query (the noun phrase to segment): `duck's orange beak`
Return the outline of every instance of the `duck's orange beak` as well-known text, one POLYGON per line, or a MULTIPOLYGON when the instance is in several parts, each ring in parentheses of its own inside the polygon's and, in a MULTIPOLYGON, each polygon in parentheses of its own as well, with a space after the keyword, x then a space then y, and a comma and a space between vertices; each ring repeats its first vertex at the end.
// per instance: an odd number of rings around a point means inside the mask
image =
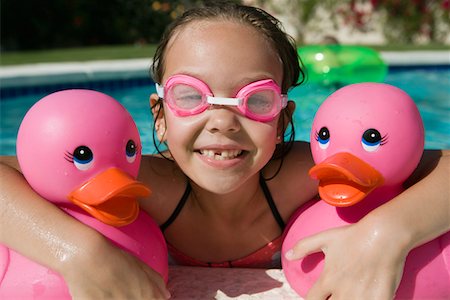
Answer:
POLYGON ((369 193, 382 184, 384 180, 381 174, 371 166, 357 157, 349 153, 338 153, 324 160, 324 161, 310 169, 309 174, 312 178, 319 180, 319 193, 322 199, 331 205, 341 207, 345 207, 353 205, 359 202, 366 197, 369 193))
POLYGON ((94 217, 103 222, 109 225, 116 226, 121 226, 126 225, 132 222, 137 218, 139 211, 139 205, 137 201, 137 197, 145 197, 151 194, 150 189, 141 183, 135 180, 128 174, 116 168, 110 168, 87 181, 80 187, 71 192, 68 196, 69 200, 86 211, 94 217))

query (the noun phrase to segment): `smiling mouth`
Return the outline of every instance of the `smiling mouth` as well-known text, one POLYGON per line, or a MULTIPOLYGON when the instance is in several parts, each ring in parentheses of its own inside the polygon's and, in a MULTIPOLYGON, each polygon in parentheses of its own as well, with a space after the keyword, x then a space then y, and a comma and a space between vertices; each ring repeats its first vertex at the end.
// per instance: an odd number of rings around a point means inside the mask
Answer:
POLYGON ((211 159, 218 160, 229 160, 234 159, 242 155, 245 152, 242 150, 216 150, 206 149, 202 149, 197 151, 199 153, 203 156, 211 159))

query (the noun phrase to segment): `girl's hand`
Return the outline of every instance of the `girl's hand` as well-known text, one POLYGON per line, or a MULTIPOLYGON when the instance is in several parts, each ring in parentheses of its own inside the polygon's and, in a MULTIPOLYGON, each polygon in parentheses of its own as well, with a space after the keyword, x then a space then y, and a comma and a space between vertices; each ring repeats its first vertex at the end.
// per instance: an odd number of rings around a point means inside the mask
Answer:
POLYGON ((429 150, 424 152, 421 162, 408 183, 409 188, 394 199, 373 210, 357 223, 343 227, 329 230, 304 239, 297 243, 288 259, 299 259, 309 254, 322 251, 325 255, 324 268, 318 280, 310 290, 307 299, 338 299, 392 299, 400 282, 407 254, 413 249, 437 237, 450 230, 449 211, 450 200, 448 186, 448 172, 450 164, 450 151, 433 151, 429 150))
POLYGON ((138 259, 114 246, 95 230, 81 223, 41 197, 33 191, 24 178, 17 170, 17 162, 13 157, 12 162, 5 164, 0 163, 0 229, 5 228, 9 230, 0 230, 0 242, 8 247, 62 275, 65 280, 74 299, 165 299, 170 297, 163 280, 158 274, 138 259))
POLYGON ((169 299, 170 295, 161 276, 145 264, 132 255, 103 241, 100 246, 85 254, 73 256, 62 269, 61 272, 67 283, 73 299, 164 299, 169 299))
POLYGON ((325 259, 323 271, 318 279, 308 292, 306 299, 392 299, 400 282, 407 253, 406 244, 402 244, 400 236, 388 231, 385 225, 379 226, 362 221, 358 223, 325 231, 303 239, 297 243, 288 259, 299 259, 313 253, 322 251, 325 255, 325 259))

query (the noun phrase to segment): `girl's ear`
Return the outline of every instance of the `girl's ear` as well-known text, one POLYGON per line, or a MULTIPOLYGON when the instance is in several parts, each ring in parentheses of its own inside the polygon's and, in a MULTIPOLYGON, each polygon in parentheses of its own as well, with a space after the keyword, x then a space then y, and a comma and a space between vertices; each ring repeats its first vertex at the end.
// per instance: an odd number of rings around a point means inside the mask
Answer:
POLYGON ((285 109, 283 109, 279 119, 278 127, 277 142, 281 143, 282 140, 285 132, 291 120, 295 110, 296 106, 295 102, 290 100, 289 100, 285 109))
POLYGON ((149 98, 151 110, 154 120, 154 129, 156 133, 157 137, 160 142, 164 142, 165 140, 166 126, 164 115, 164 110, 162 102, 157 94, 154 93, 150 95, 150 100, 149 98))

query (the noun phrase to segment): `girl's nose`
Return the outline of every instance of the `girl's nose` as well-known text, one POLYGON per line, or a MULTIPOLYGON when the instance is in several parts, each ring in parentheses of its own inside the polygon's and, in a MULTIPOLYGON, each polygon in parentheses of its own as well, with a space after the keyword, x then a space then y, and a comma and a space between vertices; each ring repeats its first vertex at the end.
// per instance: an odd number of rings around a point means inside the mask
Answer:
POLYGON ((218 105, 211 105, 207 112, 209 116, 208 115, 208 120, 206 124, 206 129, 212 133, 219 132, 223 133, 236 132, 240 130, 241 126, 236 112, 232 108, 224 106, 218 105))

